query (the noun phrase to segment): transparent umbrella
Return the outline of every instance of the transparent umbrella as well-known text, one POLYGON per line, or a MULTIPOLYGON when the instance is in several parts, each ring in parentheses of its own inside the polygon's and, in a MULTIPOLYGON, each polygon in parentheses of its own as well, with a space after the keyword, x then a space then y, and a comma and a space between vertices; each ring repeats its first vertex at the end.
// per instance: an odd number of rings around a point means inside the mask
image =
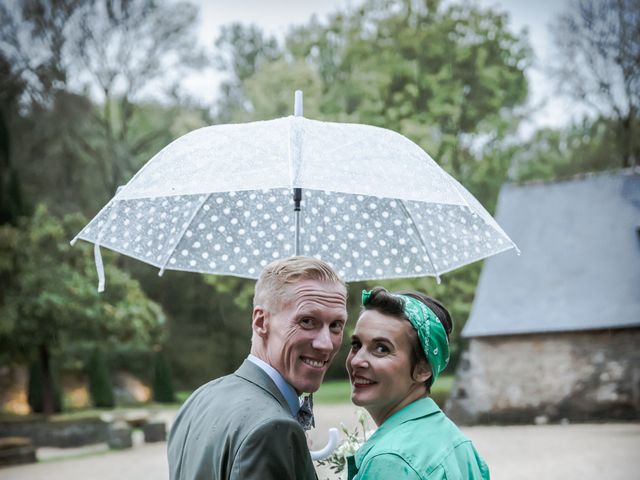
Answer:
POLYGON ((333 266, 346 281, 432 275, 438 278, 441 274, 516 246, 478 201, 415 143, 394 131, 368 125, 321 122, 302 117, 302 92, 296 91, 295 115, 268 121, 210 126, 187 133, 164 148, 134 175, 73 240, 81 239, 94 243, 101 291, 105 285, 99 247, 102 246, 159 267, 161 275, 167 269, 257 278, 263 266, 275 259, 298 254, 320 258, 333 266))
MULTIPOLYGON (((166 269, 257 278, 263 266, 275 259, 299 254, 316 257, 332 265, 346 281, 432 275, 438 278, 441 274, 516 246, 477 200, 414 142, 391 130, 365 125, 313 121, 302 116, 302 92, 295 92, 295 115, 268 121, 212 126, 192 131, 165 147, 133 176, 75 238, 93 242, 101 292, 105 287, 100 245, 158 267, 161 275, 166 269)), ((330 428, 328 445, 311 455, 314 460, 326 458, 337 445, 338 431, 330 428)))

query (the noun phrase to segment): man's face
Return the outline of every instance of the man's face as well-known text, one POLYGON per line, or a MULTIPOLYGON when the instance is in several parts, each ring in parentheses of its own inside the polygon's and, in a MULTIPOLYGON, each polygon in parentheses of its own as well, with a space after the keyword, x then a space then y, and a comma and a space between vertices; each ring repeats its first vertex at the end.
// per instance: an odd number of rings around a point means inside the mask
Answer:
POLYGON ((342 285, 311 280, 305 280, 289 286, 288 293, 280 302, 271 312, 265 310, 266 350, 266 361, 277 370, 284 378, 299 394, 315 392, 319 387, 329 366, 340 346, 347 317, 346 302, 346 291, 342 285))

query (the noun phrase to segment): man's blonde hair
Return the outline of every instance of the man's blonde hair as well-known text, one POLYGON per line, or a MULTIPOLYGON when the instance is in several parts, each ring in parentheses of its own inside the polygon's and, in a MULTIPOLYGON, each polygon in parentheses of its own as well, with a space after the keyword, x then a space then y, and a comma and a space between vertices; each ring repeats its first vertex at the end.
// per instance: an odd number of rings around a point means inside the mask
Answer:
POLYGON ((295 256, 274 261, 267 265, 262 271, 256 284, 253 302, 254 307, 258 305, 271 309, 279 308, 286 296, 288 287, 295 282, 303 280, 314 280, 342 285, 346 289, 345 283, 333 269, 330 265, 325 262, 312 257, 295 256))

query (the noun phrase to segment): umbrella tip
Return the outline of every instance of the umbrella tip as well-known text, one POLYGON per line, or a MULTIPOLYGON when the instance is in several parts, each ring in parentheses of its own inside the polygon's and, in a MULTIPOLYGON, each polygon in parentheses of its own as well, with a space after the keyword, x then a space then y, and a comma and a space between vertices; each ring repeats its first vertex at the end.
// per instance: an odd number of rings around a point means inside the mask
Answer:
POLYGON ((303 116, 303 93, 300 89, 295 91, 294 100, 294 115, 297 116, 303 116))

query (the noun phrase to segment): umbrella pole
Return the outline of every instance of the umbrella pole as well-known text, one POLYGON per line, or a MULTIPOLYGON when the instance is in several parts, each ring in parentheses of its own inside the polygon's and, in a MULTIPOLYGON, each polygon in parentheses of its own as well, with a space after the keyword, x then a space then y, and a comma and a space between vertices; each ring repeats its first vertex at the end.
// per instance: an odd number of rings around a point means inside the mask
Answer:
MULTIPOLYGON (((302 188, 293 188, 294 200, 295 233, 294 244, 294 253, 297 257, 300 253, 300 213, 301 209, 300 207, 302 195, 302 188)), ((294 94, 294 116, 303 116, 303 92, 300 90, 296 90, 294 94)))
POLYGON ((300 253, 300 241, 299 237, 300 231, 300 214, 301 208, 300 208, 302 193, 302 188, 294 188, 294 206, 295 228, 294 251, 295 256, 298 256, 300 253))

